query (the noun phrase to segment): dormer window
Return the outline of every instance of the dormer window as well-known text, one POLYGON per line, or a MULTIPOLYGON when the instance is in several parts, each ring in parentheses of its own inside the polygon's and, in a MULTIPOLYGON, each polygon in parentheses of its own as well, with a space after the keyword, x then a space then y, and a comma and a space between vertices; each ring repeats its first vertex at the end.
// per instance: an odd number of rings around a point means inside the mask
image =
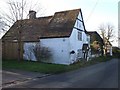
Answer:
POLYGON ((82 41, 82 32, 79 32, 78 30, 78 40, 81 41, 82 41))

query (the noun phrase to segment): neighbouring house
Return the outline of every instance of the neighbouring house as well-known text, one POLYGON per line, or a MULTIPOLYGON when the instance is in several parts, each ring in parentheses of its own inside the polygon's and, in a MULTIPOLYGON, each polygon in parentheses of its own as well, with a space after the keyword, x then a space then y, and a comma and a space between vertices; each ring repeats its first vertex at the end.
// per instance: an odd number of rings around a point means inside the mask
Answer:
POLYGON ((87 32, 90 36, 90 40, 91 48, 91 53, 92 57, 100 56, 104 54, 103 48, 104 44, 103 40, 99 34, 95 31, 89 31, 87 32))
POLYGON ((49 49, 51 53, 51 59, 47 60, 43 60, 43 62, 60 64, 64 64, 68 65, 78 61, 78 60, 85 59, 89 60, 88 59, 90 56, 90 37, 87 33, 85 26, 81 9, 76 9, 72 10, 68 10, 66 11, 56 12, 53 16, 41 17, 36 17, 36 12, 34 11, 29 11, 29 19, 21 20, 18 21, 14 23, 14 24, 6 34, 2 37, 3 47, 3 57, 8 59, 16 59, 18 56, 18 39, 20 35, 21 37, 21 59, 36 61, 37 61, 37 59, 32 51, 32 50, 35 46, 35 45, 39 43, 41 47, 45 47, 49 49), (21 31, 19 35, 18 33, 18 29, 21 31), (18 26, 21 25, 21 27, 18 26))
POLYGON ((105 42, 104 49, 104 55, 108 55, 112 56, 113 55, 112 52, 112 44, 109 42, 111 41, 109 41, 105 38, 104 44, 105 42))

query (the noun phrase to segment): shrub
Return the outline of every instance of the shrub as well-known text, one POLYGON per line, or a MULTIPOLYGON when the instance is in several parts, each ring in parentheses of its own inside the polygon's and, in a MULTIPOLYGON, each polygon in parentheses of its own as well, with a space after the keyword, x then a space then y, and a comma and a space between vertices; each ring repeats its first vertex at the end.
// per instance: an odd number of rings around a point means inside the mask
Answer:
POLYGON ((102 50, 101 51, 102 48, 100 44, 100 42, 96 41, 94 41, 91 45, 91 53, 94 54, 100 54, 102 50))
POLYGON ((120 58, 120 49, 117 47, 113 47, 113 56, 116 58, 120 58))

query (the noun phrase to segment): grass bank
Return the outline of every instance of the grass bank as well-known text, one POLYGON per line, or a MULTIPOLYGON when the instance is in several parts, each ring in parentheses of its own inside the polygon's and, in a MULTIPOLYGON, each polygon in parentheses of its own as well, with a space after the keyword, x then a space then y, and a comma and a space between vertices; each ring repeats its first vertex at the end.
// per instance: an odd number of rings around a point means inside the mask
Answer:
POLYGON ((104 62, 112 59, 112 57, 96 57, 98 58, 93 58, 93 59, 87 62, 85 61, 80 61, 76 63, 71 65, 67 65, 53 64, 49 64, 37 62, 27 61, 21 60, 23 61, 11 60, 3 60, 2 63, 2 68, 5 69, 3 68, 17 69, 36 72, 46 73, 55 74, 69 71, 81 68, 81 67, 85 67, 91 65, 101 62, 104 62))

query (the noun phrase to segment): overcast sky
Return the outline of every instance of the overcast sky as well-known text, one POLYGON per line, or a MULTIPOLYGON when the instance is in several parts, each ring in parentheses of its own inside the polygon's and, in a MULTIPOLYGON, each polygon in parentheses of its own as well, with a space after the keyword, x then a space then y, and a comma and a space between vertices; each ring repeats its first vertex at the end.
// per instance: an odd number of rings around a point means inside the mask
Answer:
MULTIPOLYGON (((96 31, 98 30, 98 26, 102 23, 108 23, 108 22, 112 23, 115 27, 115 36, 117 36, 118 32, 118 1, 120 0, 30 0, 27 1, 31 2, 35 2, 40 3, 41 7, 44 9, 45 9, 44 15, 48 16, 49 15, 53 15, 55 12, 60 11, 75 9, 81 8, 82 9, 83 17, 87 31, 96 31)), ((0 9, 5 10, 7 11, 6 7, 6 3, 5 2, 9 0, 0 0, 0 9)), ((114 40, 113 46, 117 46, 116 40, 115 42, 114 40)), ((37 14, 38 18, 40 16, 39 13, 37 14)))

